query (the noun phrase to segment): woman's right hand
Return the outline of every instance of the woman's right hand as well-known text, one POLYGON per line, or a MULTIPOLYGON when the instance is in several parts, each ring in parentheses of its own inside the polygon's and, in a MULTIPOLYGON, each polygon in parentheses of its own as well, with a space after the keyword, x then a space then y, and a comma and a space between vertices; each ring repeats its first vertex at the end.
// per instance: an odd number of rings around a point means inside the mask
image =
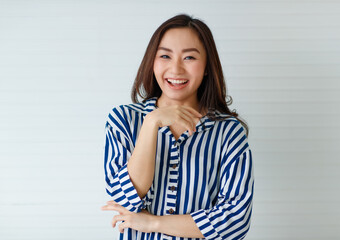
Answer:
POLYGON ((180 126, 187 130, 191 136, 196 130, 196 125, 199 120, 202 116, 200 113, 191 107, 180 105, 173 105, 171 106, 161 107, 156 109, 150 113, 146 115, 146 120, 154 122, 158 127, 171 126, 173 125, 180 126))

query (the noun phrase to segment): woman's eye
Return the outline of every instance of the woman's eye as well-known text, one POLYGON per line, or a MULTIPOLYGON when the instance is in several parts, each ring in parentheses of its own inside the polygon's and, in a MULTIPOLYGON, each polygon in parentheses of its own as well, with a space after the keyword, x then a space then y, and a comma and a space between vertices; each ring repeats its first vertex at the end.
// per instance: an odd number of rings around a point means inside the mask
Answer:
POLYGON ((167 55, 161 55, 160 58, 162 58, 166 59, 171 58, 167 55))
POLYGON ((191 60, 196 59, 192 56, 188 56, 184 58, 187 60, 191 60))

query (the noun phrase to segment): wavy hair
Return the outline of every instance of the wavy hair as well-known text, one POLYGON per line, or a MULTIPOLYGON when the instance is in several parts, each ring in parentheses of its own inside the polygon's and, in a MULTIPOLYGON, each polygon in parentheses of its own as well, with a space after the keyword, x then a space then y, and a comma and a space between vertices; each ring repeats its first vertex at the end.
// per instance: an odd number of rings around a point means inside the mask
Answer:
POLYGON ((131 98, 134 103, 139 103, 138 96, 141 97, 143 102, 152 97, 160 97, 162 93, 154 75, 153 69, 154 61, 160 41, 167 30, 174 28, 190 28, 196 32, 206 51, 207 55, 206 73, 200 86, 197 91, 197 95, 200 110, 206 109, 208 112, 207 116, 213 120, 218 120, 215 115, 215 110, 229 115, 236 118, 244 127, 248 136, 249 130, 246 122, 240 118, 236 110, 231 110, 227 107, 232 104, 232 97, 227 95, 227 91, 221 64, 212 33, 206 24, 202 21, 184 14, 180 14, 169 19, 159 26, 152 36, 150 40, 139 68, 134 82, 131 94, 131 98))

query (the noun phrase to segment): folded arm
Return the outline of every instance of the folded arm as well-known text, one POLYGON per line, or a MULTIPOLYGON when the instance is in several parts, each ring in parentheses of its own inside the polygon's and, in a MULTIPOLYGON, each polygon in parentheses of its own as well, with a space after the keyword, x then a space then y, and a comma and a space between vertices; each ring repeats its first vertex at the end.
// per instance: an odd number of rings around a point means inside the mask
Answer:
POLYGON ((201 209, 190 214, 180 215, 174 215, 156 216, 149 213, 145 210, 139 213, 134 213, 129 211, 115 202, 108 202, 108 205, 104 206, 102 210, 113 210, 120 213, 113 218, 113 227, 120 221, 125 221, 118 226, 121 233, 126 228, 130 228, 144 232, 158 232, 173 236, 193 238, 218 239, 243 239, 248 231, 250 226, 250 218, 252 210, 253 186, 253 180, 251 154, 250 149, 235 160, 229 163, 232 167, 224 174, 227 174, 226 179, 228 183, 221 188, 218 203, 210 209, 201 209))
POLYGON ((152 192, 150 188, 152 184, 154 173, 154 162, 155 150, 154 143, 157 138, 158 127, 151 129, 144 123, 135 147, 132 141, 132 136, 128 121, 124 117, 124 109, 120 108, 114 108, 105 127, 106 132, 104 158, 104 163, 106 186, 107 193, 113 198, 111 199, 132 212, 139 212, 150 199, 152 192))

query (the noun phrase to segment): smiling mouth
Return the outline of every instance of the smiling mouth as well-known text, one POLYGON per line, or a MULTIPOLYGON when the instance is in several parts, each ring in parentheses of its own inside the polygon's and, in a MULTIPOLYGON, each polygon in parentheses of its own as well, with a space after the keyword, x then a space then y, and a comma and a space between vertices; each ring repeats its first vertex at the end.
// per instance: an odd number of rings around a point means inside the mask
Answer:
POLYGON ((189 80, 176 79, 166 78, 166 81, 172 85, 176 86, 177 85, 182 85, 186 84, 189 80))

